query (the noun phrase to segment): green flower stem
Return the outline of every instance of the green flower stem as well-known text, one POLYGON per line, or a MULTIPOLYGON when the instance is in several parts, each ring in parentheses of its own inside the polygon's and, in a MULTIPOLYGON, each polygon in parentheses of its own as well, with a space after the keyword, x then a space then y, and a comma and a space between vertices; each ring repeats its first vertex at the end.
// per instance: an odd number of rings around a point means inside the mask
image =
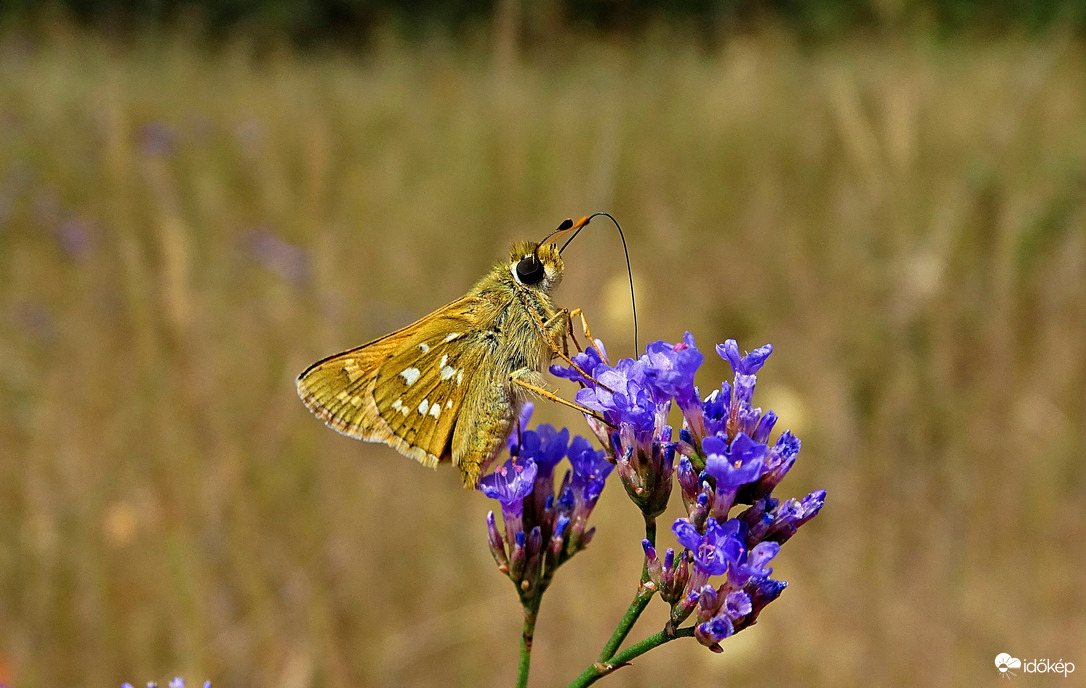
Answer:
POLYGON ((541 593, 523 605, 524 621, 520 649, 520 654, 518 668, 517 688, 526 688, 529 674, 531 653, 535 626, 541 599, 541 593))
MULTIPOLYGON (((634 625, 657 590, 646 585, 649 581, 647 565, 647 560, 643 567, 640 584, 633 600, 618 625, 601 651, 598 661, 602 663, 610 660, 625 640, 634 625)), ((656 533, 656 522, 654 517, 646 517, 645 522, 646 537, 655 547, 656 533)))
POLYGON ((639 642, 615 655, 609 660, 605 662, 598 662, 586 668, 584 672, 569 684, 569 688, 583 688, 589 686, 617 669, 627 665, 634 659, 655 648, 681 637, 692 637, 694 633, 694 627, 690 626, 676 630, 671 636, 663 630, 639 642))
POLYGON ((634 625, 656 591, 655 589, 647 588, 642 581, 638 588, 634 598, 618 625, 601 651, 598 662, 606 662, 613 656, 624 641, 634 625))

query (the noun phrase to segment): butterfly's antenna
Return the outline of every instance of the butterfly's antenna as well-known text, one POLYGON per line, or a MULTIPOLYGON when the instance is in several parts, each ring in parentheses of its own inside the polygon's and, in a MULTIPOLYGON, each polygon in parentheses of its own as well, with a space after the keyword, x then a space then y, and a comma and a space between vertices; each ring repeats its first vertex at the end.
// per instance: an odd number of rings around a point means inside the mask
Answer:
POLYGON ((618 231, 622 243, 627 267, 632 309, 634 333, 634 353, 639 352, 637 331, 638 327, 632 270, 626 241, 620 225, 612 215, 606 212, 597 212, 589 216, 584 217, 576 222, 567 219, 559 227, 540 243, 540 245, 559 241, 565 234, 572 233, 559 250, 560 255, 579 233, 593 218, 601 216, 610 219, 618 231))

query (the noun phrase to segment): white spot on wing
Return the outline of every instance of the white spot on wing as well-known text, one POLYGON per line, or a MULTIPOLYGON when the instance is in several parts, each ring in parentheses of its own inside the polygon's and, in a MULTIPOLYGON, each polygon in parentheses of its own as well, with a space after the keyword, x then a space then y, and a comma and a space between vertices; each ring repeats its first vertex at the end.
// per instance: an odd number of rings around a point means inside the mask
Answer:
POLYGON ((429 411, 429 415, 436 419, 439 417, 441 410, 440 404, 435 404, 430 407, 429 411))
POLYGON ((392 409, 397 410, 398 410, 403 406, 402 399, 398 398, 390 405, 392 409))
POLYGON ((463 370, 458 370, 456 376, 456 381, 458 386, 460 386, 462 382, 462 376, 463 370))
POLYGON ((424 353, 428 352, 430 348, 428 344, 424 343, 420 343, 419 345, 419 349, 424 353))
POLYGON ((426 415, 429 405, 428 399, 423 399, 420 403, 419 408, 418 406, 418 411, 420 415, 426 415))
POLYGON ((445 407, 446 409, 450 409, 452 406, 452 401, 451 399, 446 402, 445 407))
POLYGON ((444 354, 441 359, 439 365, 439 367, 443 367, 446 365, 448 358, 448 354, 444 354))
POLYGON ((420 370, 413 367, 409 367, 400 373, 408 386, 412 385, 420 376, 420 370))
POLYGON ((457 332, 453 332, 446 336, 444 341, 449 342, 463 335, 461 333, 457 332))
POLYGON ((449 379, 455 375, 459 371, 449 366, 444 366, 440 372, 440 377, 443 381, 449 379))

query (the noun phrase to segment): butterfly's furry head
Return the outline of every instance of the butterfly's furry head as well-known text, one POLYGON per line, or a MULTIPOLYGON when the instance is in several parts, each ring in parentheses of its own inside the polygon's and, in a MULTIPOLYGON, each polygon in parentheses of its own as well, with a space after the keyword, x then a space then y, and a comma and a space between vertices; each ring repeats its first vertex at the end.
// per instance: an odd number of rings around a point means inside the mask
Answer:
POLYGON ((510 252, 509 271, 515 283, 521 287, 548 293, 561 282, 564 270, 564 264, 558 249, 553 243, 541 245, 534 242, 521 242, 513 245, 510 252))

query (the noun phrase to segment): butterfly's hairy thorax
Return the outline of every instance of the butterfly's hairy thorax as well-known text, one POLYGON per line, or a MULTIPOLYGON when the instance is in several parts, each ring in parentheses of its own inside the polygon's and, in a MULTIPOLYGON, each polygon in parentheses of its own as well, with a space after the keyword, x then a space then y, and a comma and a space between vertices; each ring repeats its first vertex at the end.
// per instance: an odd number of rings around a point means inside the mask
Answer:
POLYGON ((520 259, 533 253, 537 249, 534 243, 526 242, 512 246, 509 264, 496 266, 476 284, 472 291, 493 305, 494 310, 485 320, 490 322, 488 342, 497 354, 495 362, 509 374, 526 367, 541 372, 552 357, 552 348, 542 327, 558 313, 549 292, 560 283, 564 267, 560 256, 551 246, 538 250, 546 275, 540 283, 533 285, 522 284, 516 275, 515 266, 520 259))

